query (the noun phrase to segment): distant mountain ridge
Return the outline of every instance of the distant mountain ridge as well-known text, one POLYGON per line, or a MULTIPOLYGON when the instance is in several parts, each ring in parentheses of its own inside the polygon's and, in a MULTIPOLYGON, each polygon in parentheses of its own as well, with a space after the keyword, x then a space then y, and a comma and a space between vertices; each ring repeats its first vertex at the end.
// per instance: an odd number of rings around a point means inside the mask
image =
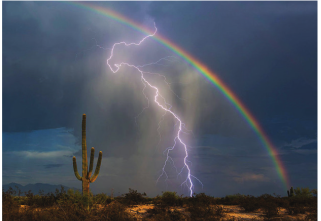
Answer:
POLYGON ((11 186, 13 189, 13 190, 17 191, 17 189, 16 187, 21 190, 22 194, 20 195, 25 195, 24 192, 28 192, 30 189, 33 194, 39 194, 39 191, 42 190, 44 194, 51 193, 49 192, 55 193, 56 189, 61 190, 61 186, 65 188, 63 189, 66 191, 69 189, 77 190, 81 192, 81 190, 76 188, 73 188, 62 185, 55 185, 40 183, 32 184, 28 184, 24 186, 20 184, 16 183, 11 183, 3 185, 2 186, 3 191, 7 191, 11 186))

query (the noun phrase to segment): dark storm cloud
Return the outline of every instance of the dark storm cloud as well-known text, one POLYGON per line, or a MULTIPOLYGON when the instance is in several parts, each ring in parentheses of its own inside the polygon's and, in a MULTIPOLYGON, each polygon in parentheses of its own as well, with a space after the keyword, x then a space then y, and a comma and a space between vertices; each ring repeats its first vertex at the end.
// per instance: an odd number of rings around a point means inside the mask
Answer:
MULTIPOLYGON (((27 2, 5 2, 3 9, 3 82, 5 82, 3 86, 3 112, 5 116, 3 123, 3 130, 7 132, 63 127, 73 127, 69 116, 82 108, 81 101, 84 93, 82 85, 103 69, 106 70, 105 63, 106 54, 98 53, 96 58, 91 60, 90 70, 83 67, 74 68, 81 60, 78 55, 99 43, 106 43, 106 34, 106 30, 102 33, 96 33, 96 29, 103 30, 102 19, 106 23, 111 23, 102 17, 98 18, 93 15, 82 10, 76 10, 77 7, 61 3, 27 2), (97 20, 101 26, 97 28, 97 20)), ((135 3, 128 3, 135 9, 140 5, 135 3)), ((124 12, 130 9, 122 6, 124 12)), ((113 37, 118 37, 116 33, 113 37)), ((111 42, 107 42, 110 46, 111 42)))
MULTIPOLYGON (((50 12, 49 6, 32 2, 11 3, 9 2, 4 4, 3 11, 3 28, 4 32, 3 39, 3 82, 5 82, 3 86, 4 93, 3 100, 3 112, 5 116, 3 123, 3 130, 8 132, 11 131, 22 131, 38 129, 55 128, 67 121, 63 112, 71 108, 71 107, 62 108, 64 103, 62 99, 63 95, 61 68, 67 66, 66 61, 73 59, 74 55, 71 50, 63 50, 67 44, 72 42, 71 32, 65 31, 72 26, 75 31, 79 33, 79 26, 71 24, 72 19, 67 19, 71 22, 63 22, 66 24, 60 28, 61 21, 59 15, 50 20, 50 13, 46 14, 41 12, 41 7, 50 12), (14 14, 16 10, 21 13, 14 14), (65 38, 61 35, 65 33, 65 38)), ((57 13, 57 8, 53 8, 52 11, 57 13)), ((78 42, 76 38, 74 42, 78 42)))
MULTIPOLYGON (((4 59, 3 66, 3 115, 3 132, 11 132, 26 131, 60 127, 75 128, 74 133, 79 139, 81 124, 81 117, 84 112, 88 115, 88 143, 100 149, 108 147, 106 154, 120 154, 124 156, 130 156, 136 148, 137 127, 135 121, 135 117, 141 110, 146 101, 143 97, 138 100, 132 97, 134 90, 119 83, 119 89, 115 88, 116 84, 112 82, 119 80, 119 76, 110 76, 106 64, 106 59, 109 51, 95 47, 97 43, 103 47, 110 46, 118 39, 127 40, 136 39, 139 33, 128 35, 123 33, 124 25, 118 28, 119 24, 103 16, 98 16, 85 10, 81 10, 74 6, 57 3, 31 2, 14 3, 6 2, 3 9, 4 46, 3 55, 4 59), (97 82, 100 82, 100 91, 97 91, 97 82), (119 98, 111 95, 120 94, 119 98), (125 39, 119 36, 127 36, 125 39)), ((131 3, 127 4, 105 3, 121 13, 128 14, 129 10, 133 19, 140 17, 139 22, 145 20, 147 15, 141 16, 144 3, 131 3)), ((136 84, 141 85, 140 79, 136 79, 136 84)), ((133 83, 129 78, 126 84, 133 83)), ((128 33, 133 32, 127 28, 128 33)))
MULTIPOLYGON (((170 2, 166 3, 152 2, 149 15, 154 18, 162 34, 183 46, 187 46, 190 52, 219 73, 222 78, 250 108, 250 109, 262 122, 272 114, 288 112, 294 117, 300 115, 316 117, 316 102, 308 102, 311 95, 316 96, 316 84, 313 80, 316 72, 316 65, 305 65, 315 61, 316 57, 316 13, 313 1, 307 4, 297 3, 234 3, 206 2, 202 3, 170 2), (203 53, 204 46, 212 48, 211 52, 203 53), (210 19, 214 23, 210 28, 205 26, 210 19), (302 79, 302 67, 306 73, 302 79), (190 38, 183 37, 185 32, 190 38), (201 10, 203 16, 197 16, 201 10), (314 31, 315 35, 306 35, 314 31), (259 98, 266 102, 257 102, 259 98), (312 67, 310 71, 305 67, 312 67), (297 109, 298 104, 303 107, 297 109)), ((4 53, 4 103, 4 131, 15 131, 58 127, 63 126, 72 127, 74 123, 68 116, 83 108, 79 101, 85 96, 80 85, 96 76, 85 72, 97 73, 104 69, 105 60, 100 57, 104 52, 99 53, 89 62, 94 62, 87 71, 70 64, 78 53, 93 46, 92 37, 103 36, 89 29, 98 28, 96 15, 87 15, 89 20, 79 19, 85 12, 72 7, 53 3, 7 3, 3 7, 4 53), (44 9, 47 10, 48 14, 38 12, 44 9), (12 15, 13 10, 22 11, 12 15), (18 111, 24 106, 25 112, 18 111)), ((133 18, 139 20, 144 4, 131 3, 134 13, 133 18)), ((128 6, 124 4, 106 3, 106 6, 111 6, 128 16, 128 6)), ((211 116, 207 128, 223 128, 215 126, 221 117, 214 118, 211 116)), ((204 104, 209 96, 204 96, 204 104)), ((105 42, 102 38, 97 42, 105 42)), ((209 117, 206 110, 204 116, 209 117)))
MULTIPOLYGON (((188 51, 215 71, 240 98, 251 111, 258 118, 259 122, 267 122, 262 127, 268 126, 268 121, 277 115, 281 118, 303 118, 315 124, 317 112, 317 85, 316 81, 317 37, 317 15, 316 2, 310 2, 306 4, 302 2, 205 2, 199 4, 195 2, 169 2, 165 3, 153 2, 151 6, 150 11, 163 34, 184 48, 188 47, 188 51)), ((206 128, 215 128, 216 120, 206 128)), ((274 129, 267 131, 272 134, 274 129)), ((203 117, 208 116, 205 111, 203 117)))
MULTIPOLYGON (((209 2, 198 3, 174 2, 152 2, 149 10, 151 18, 155 18, 160 33, 185 48, 219 74, 222 79, 230 86, 261 122, 266 122, 264 129, 273 115, 288 112, 294 117, 300 114, 314 120, 316 113, 316 102, 307 102, 306 96, 316 95, 316 85, 313 81, 316 65, 310 71, 305 69, 305 80, 296 77, 302 73, 300 69, 310 66, 305 64, 316 59, 316 40, 310 39, 311 35, 304 34, 315 30, 314 3, 304 4, 304 11, 298 10, 302 3, 284 4, 248 3, 240 4, 209 2), (208 21, 214 21, 208 28, 208 21), (306 87, 305 82, 313 87, 306 87), (299 103, 302 108, 295 108, 299 103), (201 10, 203 16, 198 15, 201 10)), ((91 59, 86 58, 84 51, 95 46, 94 39, 107 48, 117 35, 103 28, 102 23, 109 23, 106 19, 69 6, 52 3, 6 3, 3 10, 4 14, 4 54, 3 78, 4 83, 4 131, 15 131, 61 127, 62 126, 74 128, 79 115, 85 112, 87 106, 97 114, 105 112, 103 96, 91 105, 88 90, 94 87, 82 87, 102 78, 101 72, 106 72, 105 60, 108 51, 93 49, 96 53, 90 54, 91 59), (12 10, 22 11, 12 15, 12 10), (87 19, 80 19, 84 14, 87 19), (19 111, 23 108, 24 112, 19 111)), ((211 94, 202 98, 200 109, 203 115, 193 130, 199 134, 205 132, 231 134, 246 126, 232 108, 217 108, 213 116, 213 107, 206 107, 214 98, 221 106, 228 105, 220 93, 215 97, 215 90, 202 90, 202 94, 211 94)), ((123 129, 110 131, 110 138, 121 134, 125 135, 131 144, 136 136, 131 132, 135 130, 132 114, 117 110, 123 107, 114 105, 111 111, 115 117, 101 130, 127 123, 127 133, 123 129)), ((150 4, 131 3, 132 12, 130 16, 135 20, 142 21, 142 10, 150 4)), ((129 8, 126 4, 108 3, 98 3, 118 10, 121 13, 129 15, 129 8)), ((125 102, 131 92, 123 88, 122 92, 125 102)), ((112 80, 110 76, 102 79, 108 81, 112 80)))

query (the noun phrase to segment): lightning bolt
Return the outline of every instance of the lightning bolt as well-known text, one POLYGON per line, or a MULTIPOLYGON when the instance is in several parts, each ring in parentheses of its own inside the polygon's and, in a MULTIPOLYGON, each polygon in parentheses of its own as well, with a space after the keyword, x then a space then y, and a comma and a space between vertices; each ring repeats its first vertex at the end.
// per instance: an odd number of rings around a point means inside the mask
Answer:
MULTIPOLYGON (((117 73, 122 66, 127 66, 137 70, 140 74, 142 82, 144 86, 143 91, 144 96, 148 101, 148 106, 144 108, 140 114, 136 118, 146 109, 149 107, 149 101, 144 91, 148 87, 155 91, 154 102, 165 112, 161 119, 164 119, 165 114, 169 114, 175 118, 176 122, 175 127, 178 123, 178 128, 177 133, 174 139, 174 146, 170 147, 165 150, 167 156, 162 169, 162 172, 158 178, 157 183, 162 176, 166 176, 165 182, 168 178, 165 168, 168 162, 171 161, 175 168, 177 173, 178 173, 177 177, 182 174, 183 170, 186 169, 187 173, 186 179, 182 182, 181 186, 186 185, 192 198, 194 185, 191 178, 195 179, 203 185, 200 180, 191 174, 191 170, 188 164, 189 161, 187 160, 188 156, 187 146, 181 137, 181 133, 184 133, 183 128, 185 128, 185 125, 179 117, 171 109, 172 106, 166 102, 165 98, 161 95, 158 88, 146 80, 143 74, 153 74, 155 73, 145 72, 139 69, 151 65, 158 65, 163 60, 171 61, 168 59, 174 56, 169 56, 161 59, 153 63, 142 65, 135 65, 123 62, 120 63, 110 64, 111 59, 112 59, 114 54, 114 50, 118 45, 133 46, 138 46, 142 44, 146 39, 152 37, 156 34, 157 30, 155 23, 154 24, 155 29, 154 33, 146 36, 140 41, 137 43, 131 43, 121 42, 115 43, 112 47, 111 51, 110 56, 107 60, 107 64, 110 69, 113 73, 117 73), (183 147, 185 152, 184 161, 184 165, 179 173, 178 172, 173 160, 169 154, 177 145, 179 142, 183 147), (160 104, 159 97, 163 100, 164 104, 160 104)), ((168 86, 170 85, 166 80, 165 76, 159 75, 163 77, 168 86)), ((157 131, 161 127, 159 122, 157 131)))

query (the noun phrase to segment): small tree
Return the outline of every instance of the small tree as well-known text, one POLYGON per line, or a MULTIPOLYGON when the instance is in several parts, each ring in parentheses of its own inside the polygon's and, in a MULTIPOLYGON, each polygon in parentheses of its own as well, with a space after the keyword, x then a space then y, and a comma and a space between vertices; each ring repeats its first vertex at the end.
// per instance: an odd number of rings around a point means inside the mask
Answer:
POLYGON ((129 189, 129 193, 124 194, 122 195, 124 198, 124 203, 128 205, 135 205, 143 203, 146 201, 146 196, 148 195, 144 192, 145 193, 140 193, 136 191, 138 190, 134 190, 130 188, 129 189))
POLYGON ((307 188, 302 188, 296 187, 298 188, 294 189, 295 196, 298 197, 312 197, 312 193, 307 186, 307 188))
POLYGON ((315 198, 316 196, 317 198, 317 189, 312 189, 311 192, 315 198))

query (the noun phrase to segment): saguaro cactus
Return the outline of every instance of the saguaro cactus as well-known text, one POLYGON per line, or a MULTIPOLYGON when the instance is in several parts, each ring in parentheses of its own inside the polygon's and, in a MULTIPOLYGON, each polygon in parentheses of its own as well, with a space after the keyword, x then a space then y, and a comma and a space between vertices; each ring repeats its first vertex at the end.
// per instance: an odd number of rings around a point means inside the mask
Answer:
POLYGON ((289 190, 287 190, 288 197, 293 197, 294 196, 294 192, 293 187, 291 187, 289 192, 289 190))
POLYGON ((89 184, 94 182, 97 179, 100 169, 102 157, 102 151, 100 151, 96 168, 94 175, 91 178, 93 168, 94 158, 94 147, 91 148, 90 164, 89 171, 88 170, 87 154, 86 137, 86 114, 83 114, 82 123, 82 177, 80 177, 77 168, 76 158, 77 157, 73 156, 73 166, 75 175, 78 180, 82 181, 82 195, 88 198, 89 196, 89 184))

